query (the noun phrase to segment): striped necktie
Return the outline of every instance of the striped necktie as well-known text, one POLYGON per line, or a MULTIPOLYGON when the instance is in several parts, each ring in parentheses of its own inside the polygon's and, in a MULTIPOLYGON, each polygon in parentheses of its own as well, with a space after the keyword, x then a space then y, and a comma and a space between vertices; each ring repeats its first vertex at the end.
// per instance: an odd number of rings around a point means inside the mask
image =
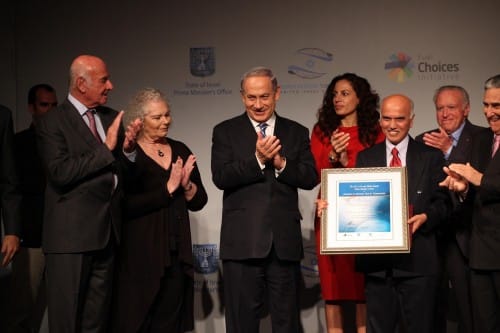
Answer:
POLYGON ((497 151, 500 145, 500 135, 495 135, 494 138, 494 142, 492 148, 492 154, 491 156, 493 157, 497 151))
POLYGON ((260 132, 263 138, 266 137, 266 131, 265 133, 267 126, 268 128, 268 124, 264 122, 265 123, 260 123, 256 126, 258 126, 260 130, 260 132))

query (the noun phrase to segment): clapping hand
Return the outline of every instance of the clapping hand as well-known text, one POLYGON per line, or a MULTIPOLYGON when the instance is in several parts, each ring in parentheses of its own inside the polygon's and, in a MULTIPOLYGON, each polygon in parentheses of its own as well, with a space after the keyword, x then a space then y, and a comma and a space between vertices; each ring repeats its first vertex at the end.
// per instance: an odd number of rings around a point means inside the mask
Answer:
POLYGON ((136 118, 136 119, 130 122, 125 132, 125 136, 123 146, 124 151, 128 153, 132 153, 135 149, 137 138, 139 132, 142 128, 143 124, 140 118, 136 118))
POLYGON ((345 167, 348 163, 347 149, 350 138, 350 134, 342 132, 337 129, 332 134, 330 140, 332 147, 332 154, 334 159, 339 161, 345 167))
POLYGON ((441 128, 439 128, 439 131, 432 132, 424 134, 423 139, 424 143, 429 146, 436 148, 440 150, 444 153, 446 153, 451 146, 453 145, 453 141, 447 133, 441 128))
POLYGON ((273 160, 276 155, 278 154, 282 147, 278 138, 274 136, 270 136, 262 137, 262 135, 259 131, 257 134, 256 149, 256 155, 260 162, 264 164, 268 161, 273 160))

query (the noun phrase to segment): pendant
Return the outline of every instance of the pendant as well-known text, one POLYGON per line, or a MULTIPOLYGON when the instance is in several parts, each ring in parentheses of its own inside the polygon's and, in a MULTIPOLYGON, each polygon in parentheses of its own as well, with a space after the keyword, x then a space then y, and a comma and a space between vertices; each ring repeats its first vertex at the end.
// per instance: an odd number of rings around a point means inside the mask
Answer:
POLYGON ((163 157, 164 155, 164 154, 161 150, 157 149, 159 150, 157 152, 159 157, 163 157))

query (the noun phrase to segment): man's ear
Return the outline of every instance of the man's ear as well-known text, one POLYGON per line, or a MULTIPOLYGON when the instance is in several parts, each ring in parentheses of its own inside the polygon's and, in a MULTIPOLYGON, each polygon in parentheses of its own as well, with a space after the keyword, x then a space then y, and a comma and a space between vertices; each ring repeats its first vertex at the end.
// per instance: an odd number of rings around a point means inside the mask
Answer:
POLYGON ((86 92, 87 89, 86 84, 86 79, 83 77, 81 76, 76 79, 76 87, 82 94, 86 92))

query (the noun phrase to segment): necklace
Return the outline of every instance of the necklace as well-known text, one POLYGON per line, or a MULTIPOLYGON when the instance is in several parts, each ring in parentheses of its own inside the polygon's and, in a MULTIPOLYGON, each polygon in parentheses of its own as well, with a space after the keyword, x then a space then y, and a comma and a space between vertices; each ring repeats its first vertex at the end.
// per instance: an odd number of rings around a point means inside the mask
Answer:
POLYGON ((161 148, 161 143, 157 142, 148 142, 148 141, 143 139, 142 142, 147 144, 153 146, 153 149, 156 149, 157 155, 160 157, 164 157, 165 155, 166 154, 162 151, 163 150, 157 147, 159 144, 161 148))

